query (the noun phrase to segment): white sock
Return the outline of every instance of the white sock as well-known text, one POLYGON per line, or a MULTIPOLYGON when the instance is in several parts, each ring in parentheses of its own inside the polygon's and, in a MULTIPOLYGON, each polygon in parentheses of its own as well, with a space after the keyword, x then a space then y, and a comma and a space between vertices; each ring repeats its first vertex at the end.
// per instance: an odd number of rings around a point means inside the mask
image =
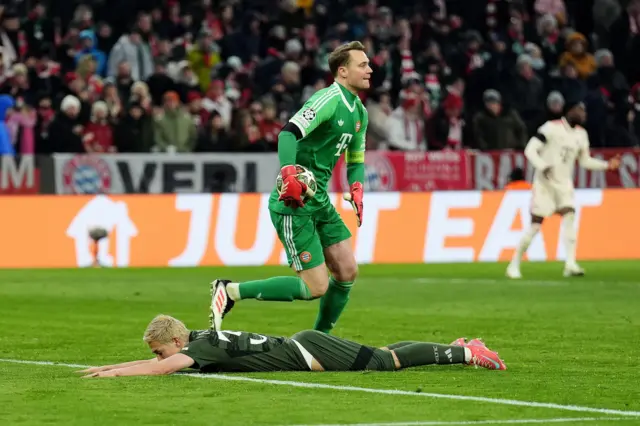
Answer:
POLYGON ((464 361, 465 363, 469 363, 471 361, 472 355, 470 348, 464 347, 464 361))
POLYGON ((565 246, 566 254, 566 260, 565 265, 572 266, 576 264, 576 246, 577 238, 575 226, 575 214, 572 212, 564 215, 562 220, 563 242, 565 246))
POLYGON ((240 294, 239 287, 239 283, 228 283, 226 287, 227 293, 229 297, 230 298, 234 301, 237 301, 241 299, 240 294))
POLYGON ((533 239, 540 230, 542 224, 536 223, 532 223, 529 229, 527 229, 523 235, 515 252, 512 259, 512 263, 519 265, 523 255, 527 250, 531 243, 533 239))

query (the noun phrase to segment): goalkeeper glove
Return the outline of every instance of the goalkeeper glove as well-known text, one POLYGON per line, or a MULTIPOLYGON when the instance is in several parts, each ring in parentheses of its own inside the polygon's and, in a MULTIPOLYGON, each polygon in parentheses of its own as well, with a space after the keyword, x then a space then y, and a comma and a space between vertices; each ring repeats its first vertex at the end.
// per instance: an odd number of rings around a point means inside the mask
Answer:
POLYGON ((285 206, 298 207, 304 207, 304 203, 302 200, 302 195, 306 193, 307 189, 307 185, 297 179, 297 168, 293 165, 283 166, 281 170, 282 184, 279 200, 284 202, 285 206))
POLYGON ((357 218, 358 227, 360 227, 362 223, 363 217, 363 187, 362 183, 358 182, 354 182, 350 188, 350 193, 344 194, 343 198, 351 203, 357 218))

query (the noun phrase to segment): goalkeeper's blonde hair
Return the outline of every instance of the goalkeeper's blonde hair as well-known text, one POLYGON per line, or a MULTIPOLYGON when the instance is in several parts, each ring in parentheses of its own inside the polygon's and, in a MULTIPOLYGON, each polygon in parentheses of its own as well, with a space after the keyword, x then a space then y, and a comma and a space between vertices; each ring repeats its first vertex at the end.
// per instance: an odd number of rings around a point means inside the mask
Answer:
POLYGON ((146 343, 155 342, 163 344, 171 343, 173 338, 179 338, 184 341, 188 340, 189 335, 189 331, 182 321, 167 315, 159 314, 149 324, 146 329, 143 338, 146 343))

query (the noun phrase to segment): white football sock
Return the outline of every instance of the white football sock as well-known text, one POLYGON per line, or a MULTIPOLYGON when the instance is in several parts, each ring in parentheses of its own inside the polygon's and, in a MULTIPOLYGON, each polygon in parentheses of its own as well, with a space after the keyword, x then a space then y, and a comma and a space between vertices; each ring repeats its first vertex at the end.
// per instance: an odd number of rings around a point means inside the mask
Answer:
POLYGON ((241 299, 240 294, 239 287, 239 283, 231 283, 227 284, 226 289, 228 295, 233 301, 237 301, 241 299))
POLYGON ((522 257, 527 250, 533 239, 540 230, 542 224, 536 223, 532 223, 529 229, 524 233, 514 254, 512 260, 512 264, 520 264, 522 257))
POLYGON ((576 264, 576 249, 577 235, 575 227, 575 214, 571 212, 564 215, 562 220, 563 242, 565 246, 566 254, 566 260, 565 265, 572 266, 576 264))
POLYGON ((472 356, 471 350, 469 348, 465 347, 464 348, 464 362, 468 364, 471 360, 472 356))

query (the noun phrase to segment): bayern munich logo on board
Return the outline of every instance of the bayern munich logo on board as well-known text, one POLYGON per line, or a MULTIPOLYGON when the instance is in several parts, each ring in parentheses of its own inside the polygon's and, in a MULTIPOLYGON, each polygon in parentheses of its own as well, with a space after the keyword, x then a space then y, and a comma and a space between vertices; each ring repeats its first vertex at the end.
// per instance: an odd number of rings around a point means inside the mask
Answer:
POLYGON ((78 194, 95 194, 108 193, 111 188, 112 182, 111 172, 108 163, 99 157, 88 155, 80 155, 72 158, 65 163, 62 170, 62 175, 64 192, 78 194))
MULTIPOLYGON (((397 189, 395 169, 389 160, 383 155, 378 154, 374 152, 367 152, 365 163, 365 179, 364 186, 366 191, 388 191, 397 189)), ((341 186, 346 190, 350 187, 346 174, 346 164, 344 164, 344 171, 340 173, 341 177, 341 186)))

